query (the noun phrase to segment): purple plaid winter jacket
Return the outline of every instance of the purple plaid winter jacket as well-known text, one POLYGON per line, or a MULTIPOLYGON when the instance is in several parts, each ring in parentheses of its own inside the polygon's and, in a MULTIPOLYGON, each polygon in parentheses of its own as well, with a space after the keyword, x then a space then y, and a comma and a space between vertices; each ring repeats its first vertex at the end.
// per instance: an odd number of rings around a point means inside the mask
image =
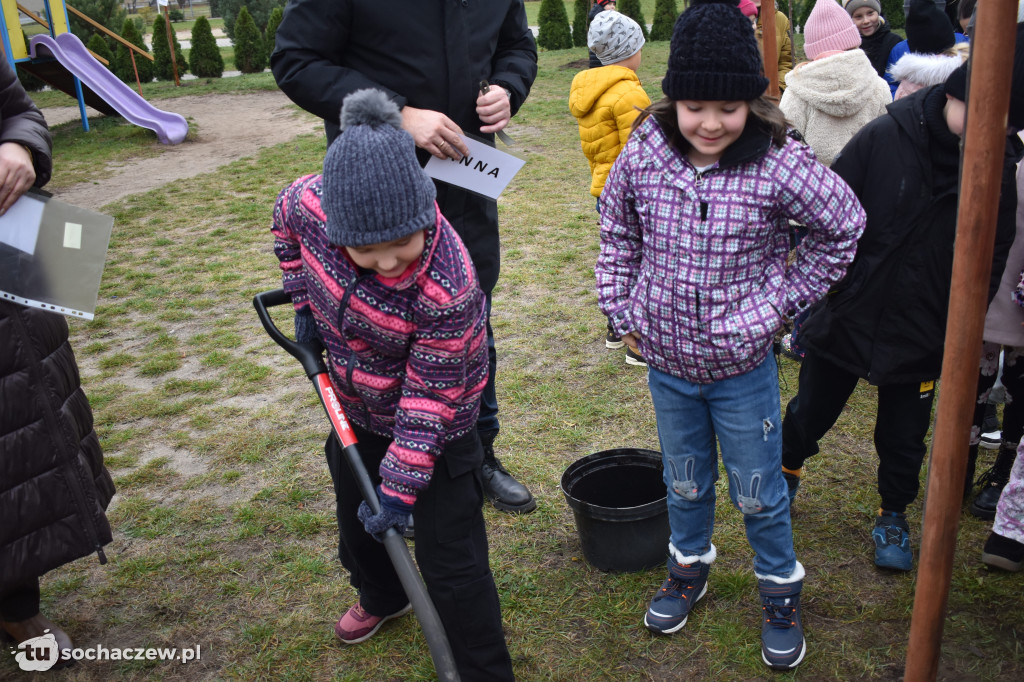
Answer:
POLYGON ((612 169, 601 199, 601 248, 596 270, 599 305, 618 333, 636 332, 642 355, 652 368, 702 385, 746 373, 762 363, 785 316, 791 318, 820 298, 844 273, 855 254, 856 243, 865 226, 865 215, 853 191, 835 174, 818 162, 807 145, 789 138, 781 148, 771 143, 770 134, 752 119, 716 165, 699 174, 685 155, 669 142, 653 115, 635 131, 612 169), (808 227, 809 233, 797 249, 795 262, 787 267, 790 219, 808 227))

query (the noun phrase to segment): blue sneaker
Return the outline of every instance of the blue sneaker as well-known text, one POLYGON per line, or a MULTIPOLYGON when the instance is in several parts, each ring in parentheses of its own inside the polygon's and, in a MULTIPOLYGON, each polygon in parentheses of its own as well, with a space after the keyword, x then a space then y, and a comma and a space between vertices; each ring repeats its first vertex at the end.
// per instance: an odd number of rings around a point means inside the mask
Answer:
POLYGON ((672 634, 681 629, 686 623, 690 609, 707 593, 707 577, 710 564, 698 563, 682 565, 668 559, 669 575, 651 601, 644 618, 644 624, 652 632, 658 634, 672 634))
POLYGON ((799 603, 803 580, 785 584, 778 584, 768 580, 759 580, 758 584, 762 603, 763 617, 761 638, 762 646, 762 659, 771 669, 786 670, 794 668, 801 662, 806 653, 806 642, 803 635, 799 603))
POLYGON ((903 571, 911 571, 913 557, 909 533, 909 528, 904 514, 895 512, 881 512, 876 519, 872 534, 876 547, 875 554, 875 564, 879 567, 903 571))

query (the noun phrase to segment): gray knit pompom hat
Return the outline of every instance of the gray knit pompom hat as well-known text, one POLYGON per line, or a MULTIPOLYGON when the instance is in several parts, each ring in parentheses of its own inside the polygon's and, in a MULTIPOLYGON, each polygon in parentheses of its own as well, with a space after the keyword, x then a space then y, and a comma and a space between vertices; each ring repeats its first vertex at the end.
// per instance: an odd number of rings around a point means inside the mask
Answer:
POLYGON ((341 135, 330 145, 324 160, 321 204, 326 216, 326 232, 331 243, 340 246, 363 246, 396 240, 425 228, 435 221, 435 185, 417 161, 413 138, 401 128, 401 114, 396 104, 381 90, 362 89, 344 98, 340 118, 341 135))

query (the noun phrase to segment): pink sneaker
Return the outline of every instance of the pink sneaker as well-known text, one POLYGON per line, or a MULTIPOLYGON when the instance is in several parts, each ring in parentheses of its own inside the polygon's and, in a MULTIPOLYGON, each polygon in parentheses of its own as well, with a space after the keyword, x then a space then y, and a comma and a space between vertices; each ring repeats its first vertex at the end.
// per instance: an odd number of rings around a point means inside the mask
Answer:
POLYGON ((335 634, 340 641, 346 644, 356 644, 364 641, 376 633, 383 623, 391 619, 399 617, 411 611, 412 607, 408 604, 398 611, 383 617, 374 616, 366 612, 359 602, 347 611, 345 615, 335 624, 334 629, 335 634))

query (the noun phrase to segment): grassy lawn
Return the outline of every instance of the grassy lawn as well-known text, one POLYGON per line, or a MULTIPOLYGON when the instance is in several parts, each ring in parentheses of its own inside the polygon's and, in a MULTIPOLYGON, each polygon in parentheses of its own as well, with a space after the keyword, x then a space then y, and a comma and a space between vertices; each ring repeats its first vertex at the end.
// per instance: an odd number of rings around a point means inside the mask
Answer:
MULTIPOLYGON (((109 514, 116 536, 103 567, 91 556, 51 572, 43 580, 43 612, 66 628, 78 646, 203 647, 200 662, 108 662, 82 664, 63 675, 70 680, 202 679, 333 680, 429 680, 433 669, 415 618, 400 619, 360 646, 341 648, 330 627, 356 598, 335 557, 337 541, 331 481, 321 454, 327 423, 301 368, 262 331, 249 302, 255 293, 280 286, 268 225, 279 188, 320 166, 325 138, 311 135, 260 152, 214 172, 105 206, 116 219, 95 322, 71 321, 73 340, 118 496, 109 514)), ((498 202, 502 225, 502 274, 494 299, 493 319, 500 360, 497 382, 503 427, 497 453, 540 500, 537 512, 520 518, 485 509, 507 638, 517 675, 521 680, 848 679, 896 680, 902 676, 916 574, 887 574, 874 568, 870 530, 876 507, 872 387, 861 384, 808 470, 792 515, 798 554, 808 573, 802 602, 809 654, 796 673, 769 674, 759 658, 759 604, 740 512, 728 506, 725 477, 719 481, 715 541, 720 555, 711 572, 709 592, 680 634, 654 638, 642 627, 642 614, 665 571, 607 574, 588 566, 558 480, 567 466, 588 453, 621 446, 658 449, 655 423, 644 372, 624 364, 622 352, 605 351, 592 274, 599 244, 586 164, 566 101, 569 85, 586 50, 541 52, 539 76, 529 99, 508 130, 526 166, 498 202)), ((963 514, 939 674, 949 680, 1020 680, 1024 674, 1024 575, 989 572, 978 559, 990 525, 963 514)), ((105 162, 165 151, 145 132, 113 119, 85 134, 76 121, 55 127, 55 183, 66 184, 105 162)), ((184 85, 147 84, 147 99, 275 87, 269 74, 184 85)), ((658 98, 668 45, 654 42, 646 47, 640 76, 652 98, 658 98)), ((783 359, 780 374, 784 404, 796 390, 798 365, 783 359)), ((920 537, 921 500, 909 509, 915 544, 920 537)), ((12 657, 0 657, 0 679, 18 675, 12 657)))

